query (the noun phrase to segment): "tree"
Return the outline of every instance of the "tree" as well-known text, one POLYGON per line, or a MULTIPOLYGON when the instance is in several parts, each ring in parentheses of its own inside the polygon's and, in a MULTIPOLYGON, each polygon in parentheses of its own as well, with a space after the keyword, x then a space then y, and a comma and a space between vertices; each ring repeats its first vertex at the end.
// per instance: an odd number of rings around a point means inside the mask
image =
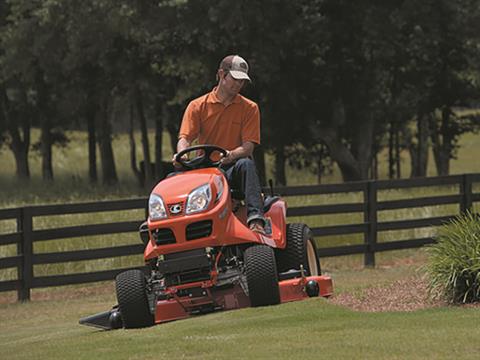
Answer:
POLYGON ((12 15, 11 9, 9 5, 5 0, 0 3, 0 112, 1 110, 0 118, 2 134, 6 134, 6 141, 14 155, 16 166, 16 174, 19 179, 28 179, 30 175, 28 156, 30 144, 30 134, 31 122, 29 116, 29 111, 31 103, 28 88, 22 83, 20 74, 12 68, 12 62, 7 49, 12 48, 15 41, 15 34, 8 31, 9 20, 12 15))
POLYGON ((171 135, 171 145, 173 152, 183 111, 188 101, 215 87, 215 74, 220 59, 228 53, 238 53, 249 60, 254 83, 243 92, 260 105, 262 121, 262 146, 256 149, 255 155, 260 171, 264 173, 264 153, 274 153, 276 184, 286 184, 285 163, 292 162, 300 168, 322 170, 332 160, 339 164, 344 180, 360 180, 376 174, 377 154, 386 146, 390 147, 390 176, 400 176, 400 151, 407 147, 411 155, 412 176, 425 176, 428 147, 431 142, 439 174, 448 173, 448 161, 454 156, 458 138, 462 133, 476 130, 476 118, 463 116, 456 110, 478 96, 478 4, 475 0, 382 2, 378 0, 313 0, 279 1, 225 0, 140 2, 104 0, 42 1, 11 0, 0 2, 0 107, 2 111, 0 128, 15 155, 18 176, 28 177, 29 128, 36 125, 42 129, 41 148, 44 178, 53 178, 52 146, 64 140, 63 129, 73 123, 85 123, 88 131, 89 179, 97 182, 97 144, 100 155, 103 183, 114 184, 117 178, 112 140, 115 103, 122 101, 134 104, 135 124, 141 130, 143 159, 148 185, 164 174, 162 133, 165 128, 171 135), (152 161, 147 133, 151 124, 155 126, 154 169, 149 165, 152 161))
POLYGON ((318 1, 309 7, 309 13, 324 19, 322 28, 312 28, 309 39, 315 48, 324 50, 317 50, 317 55, 312 57, 318 61, 308 84, 308 93, 317 93, 317 98, 308 97, 309 105, 305 105, 310 123, 309 128, 316 139, 327 145, 330 155, 337 163, 345 180, 367 179, 374 154, 373 150, 377 129, 386 127, 381 124, 385 114, 382 112, 388 75, 386 60, 391 52, 386 39, 392 31, 388 18, 393 6, 389 3, 372 2, 318 1))
MULTIPOLYGON (((24 92, 22 105, 26 110, 30 105, 34 111, 28 112, 30 116, 35 115, 31 122, 41 128, 41 137, 37 147, 40 151, 42 158, 42 175, 45 180, 53 180, 52 153, 52 147, 58 139, 62 142, 65 138, 61 130, 62 122, 58 115, 58 102, 62 93, 64 81, 59 60, 63 58, 63 53, 65 49, 63 34, 61 30, 63 23, 57 7, 53 2, 34 2, 19 0, 10 3, 10 12, 4 25, 2 33, 2 38, 4 78, 7 83, 16 84, 16 91, 18 95, 24 92)), ((18 145, 13 145, 12 150, 17 151, 18 145)), ((17 134, 12 134, 12 138, 18 138, 17 134)), ((13 140, 12 144, 18 142, 17 140, 13 140)), ((27 115, 24 111, 22 115, 27 115)))
POLYGON ((23 92, 19 91, 15 94, 12 87, 8 88, 12 96, 7 96, 7 90, 4 86, 0 86, 0 129, 2 132, 2 141, 6 142, 14 155, 16 167, 16 174, 18 179, 24 180, 30 178, 30 170, 28 156, 30 145, 30 130, 31 128, 30 117, 26 110, 30 108, 26 102, 23 92), (4 139, 4 133, 6 133, 6 139, 4 139))
POLYGON ((405 1, 402 8, 402 26, 399 30, 410 35, 403 38, 405 58, 404 65, 404 86, 410 93, 408 106, 416 111, 416 116, 409 116, 416 120, 416 141, 411 141, 411 137, 407 135, 411 145, 412 163, 412 176, 424 176, 426 172, 428 137, 431 141, 438 175, 445 175, 449 173, 449 162, 454 156, 458 138, 462 133, 472 131, 475 127, 471 120, 460 119, 454 115, 453 107, 468 106, 470 100, 478 95, 478 89, 472 81, 471 74, 475 72, 476 62, 479 58, 478 47, 478 37, 476 29, 479 17, 479 9, 475 1, 425 1, 420 4, 413 1, 405 1))

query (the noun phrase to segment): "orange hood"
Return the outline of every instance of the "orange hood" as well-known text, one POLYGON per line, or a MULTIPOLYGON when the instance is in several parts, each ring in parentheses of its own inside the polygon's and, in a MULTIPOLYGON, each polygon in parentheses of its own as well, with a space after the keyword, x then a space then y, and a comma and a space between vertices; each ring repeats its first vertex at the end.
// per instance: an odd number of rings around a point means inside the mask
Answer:
POLYGON ((179 203, 185 201, 190 193, 195 189, 205 184, 209 183, 211 184, 212 196, 215 197, 218 190, 215 185, 214 177, 219 175, 224 176, 218 168, 206 168, 202 169, 188 171, 169 177, 157 184, 153 190, 152 193, 160 195, 165 203, 179 203))

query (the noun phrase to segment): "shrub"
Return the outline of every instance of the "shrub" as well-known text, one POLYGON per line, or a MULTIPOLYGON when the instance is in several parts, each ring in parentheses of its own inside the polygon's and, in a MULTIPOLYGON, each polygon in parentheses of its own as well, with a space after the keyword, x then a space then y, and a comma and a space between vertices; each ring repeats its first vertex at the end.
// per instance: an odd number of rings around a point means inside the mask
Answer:
POLYGON ((477 214, 467 213, 458 217, 440 228, 437 237, 437 243, 428 248, 429 259, 426 269, 430 279, 429 286, 431 294, 436 297, 442 297, 452 303, 466 303, 480 301, 480 219, 477 214))

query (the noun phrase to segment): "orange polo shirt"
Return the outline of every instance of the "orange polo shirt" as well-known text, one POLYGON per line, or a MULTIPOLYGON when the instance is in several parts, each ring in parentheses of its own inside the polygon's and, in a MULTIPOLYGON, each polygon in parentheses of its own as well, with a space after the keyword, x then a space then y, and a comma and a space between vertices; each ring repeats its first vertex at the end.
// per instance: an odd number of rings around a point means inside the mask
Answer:
POLYGON ((244 142, 249 141, 260 145, 260 117, 258 105, 254 102, 238 94, 232 103, 226 106, 220 102, 215 93, 216 87, 211 92, 191 101, 187 107, 184 114, 179 134, 179 138, 186 138, 190 143, 197 138, 199 144, 208 144, 220 146, 227 150, 232 150, 239 146, 244 142))

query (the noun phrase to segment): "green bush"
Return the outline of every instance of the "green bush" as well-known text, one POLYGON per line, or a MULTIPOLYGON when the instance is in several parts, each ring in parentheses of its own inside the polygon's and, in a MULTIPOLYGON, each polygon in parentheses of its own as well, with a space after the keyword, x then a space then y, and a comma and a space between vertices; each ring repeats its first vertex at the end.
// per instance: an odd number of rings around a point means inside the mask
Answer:
POLYGON ((437 243, 428 248, 429 259, 426 269, 430 279, 429 285, 431 294, 436 297, 442 297, 452 303, 467 303, 480 301, 480 219, 478 214, 467 213, 458 217, 440 228, 437 237, 437 243))

